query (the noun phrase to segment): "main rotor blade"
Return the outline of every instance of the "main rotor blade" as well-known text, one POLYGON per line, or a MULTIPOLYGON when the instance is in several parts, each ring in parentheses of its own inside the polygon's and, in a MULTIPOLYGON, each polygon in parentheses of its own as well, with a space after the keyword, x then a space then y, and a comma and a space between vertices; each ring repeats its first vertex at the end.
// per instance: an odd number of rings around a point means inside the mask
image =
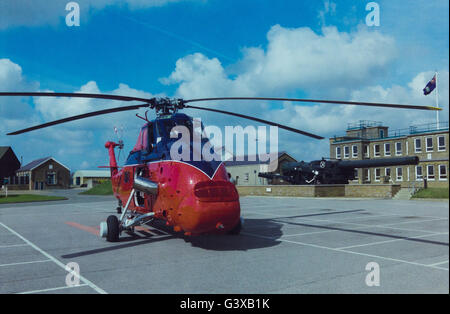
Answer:
POLYGON ((142 104, 140 105, 128 106, 108 109, 87 113, 57 120, 28 128, 9 133, 6 135, 15 135, 24 133, 43 128, 63 123, 72 121, 86 118, 100 115, 112 113, 125 111, 138 109, 144 107, 148 107, 148 104, 142 104))
POLYGON ((312 102, 319 103, 341 104, 348 105, 373 106, 378 107, 385 107, 405 109, 430 110, 442 110, 442 108, 435 107, 429 106, 407 105, 397 104, 381 103, 361 102, 330 100, 299 99, 295 98, 277 98, 255 97, 218 97, 216 98, 205 98, 185 100, 183 102, 185 103, 207 101, 228 100, 257 100, 280 101, 305 102, 312 103, 312 102))
POLYGON ((79 93, 65 93, 43 92, 0 92, 0 96, 24 96, 47 97, 64 97, 87 98, 106 99, 110 100, 131 101, 138 101, 150 103, 154 101, 154 98, 150 99, 135 97, 129 96, 111 95, 101 94, 79 93))
POLYGON ((225 111, 216 109, 200 107, 188 105, 186 105, 186 108, 189 108, 203 110, 221 113, 238 117, 251 120, 262 123, 274 126, 276 126, 282 129, 297 133, 317 139, 324 139, 324 137, 307 132, 300 130, 292 128, 288 126, 283 125, 269 121, 249 116, 241 114, 225 111))

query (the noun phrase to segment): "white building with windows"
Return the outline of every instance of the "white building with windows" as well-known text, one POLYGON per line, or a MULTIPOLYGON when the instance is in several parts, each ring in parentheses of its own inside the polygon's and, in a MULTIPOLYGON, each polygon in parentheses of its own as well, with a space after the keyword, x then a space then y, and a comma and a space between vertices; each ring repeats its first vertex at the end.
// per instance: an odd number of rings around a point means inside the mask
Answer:
POLYGON ((374 159, 414 156, 419 156, 419 165, 410 165, 357 169, 355 183, 369 184, 392 183, 400 184, 405 187, 415 184, 423 185, 425 180, 430 187, 448 186, 449 148, 449 133, 448 122, 433 123, 418 125, 405 129, 391 131, 380 122, 372 121, 360 121, 356 123, 349 124, 345 136, 330 138, 330 158, 349 160, 374 159))
POLYGON ((98 184, 105 180, 109 180, 111 176, 110 174, 110 170, 78 170, 73 174, 72 179, 72 185, 76 187, 85 187, 92 188, 93 186, 98 184))

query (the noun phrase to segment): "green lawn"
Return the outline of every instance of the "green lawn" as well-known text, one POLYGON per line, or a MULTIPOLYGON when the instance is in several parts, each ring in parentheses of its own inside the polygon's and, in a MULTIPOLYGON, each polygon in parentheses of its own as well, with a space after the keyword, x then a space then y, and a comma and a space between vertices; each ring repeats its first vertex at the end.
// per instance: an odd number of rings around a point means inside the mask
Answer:
POLYGON ((113 195, 112 186, 111 181, 109 180, 97 185, 90 189, 86 191, 80 193, 78 194, 87 195, 113 195))
POLYGON ((425 198, 444 199, 449 199, 449 189, 447 188, 428 188, 426 189, 421 189, 412 196, 412 198, 425 198))
POLYGON ((11 194, 6 197, 3 195, 0 196, 0 204, 13 203, 34 202, 48 201, 59 200, 64 200, 68 199, 64 197, 53 196, 39 195, 29 194, 11 195, 11 194))

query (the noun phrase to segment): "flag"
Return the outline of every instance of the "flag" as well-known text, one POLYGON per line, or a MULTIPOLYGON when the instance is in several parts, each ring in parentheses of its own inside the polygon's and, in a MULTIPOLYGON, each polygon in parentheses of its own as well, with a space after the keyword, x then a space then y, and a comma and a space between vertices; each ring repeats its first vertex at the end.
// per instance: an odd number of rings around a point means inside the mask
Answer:
POLYGON ((434 75, 434 77, 428 83, 424 89, 423 88, 424 95, 427 95, 431 93, 436 87, 436 75, 434 75))

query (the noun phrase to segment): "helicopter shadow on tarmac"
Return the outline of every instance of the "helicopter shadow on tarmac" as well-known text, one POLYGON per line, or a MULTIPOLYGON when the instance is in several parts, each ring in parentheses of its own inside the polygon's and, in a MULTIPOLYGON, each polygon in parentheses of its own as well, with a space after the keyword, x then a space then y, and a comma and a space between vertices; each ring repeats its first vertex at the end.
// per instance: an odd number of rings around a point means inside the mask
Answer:
POLYGON ((174 239, 183 239, 187 244, 207 250, 226 251, 232 251, 237 250, 242 251, 270 247, 280 244, 278 240, 283 234, 281 229, 283 224, 275 222, 270 219, 246 219, 240 235, 219 235, 212 234, 208 235, 186 236, 180 232, 175 232, 169 227, 165 226, 164 222, 157 220, 150 222, 145 225, 153 232, 158 230, 163 232, 160 236, 155 236, 146 231, 139 230, 133 233, 129 232, 124 232, 117 242, 101 248, 61 255, 62 258, 67 259, 102 253, 144 245, 150 245, 153 243, 174 239), (264 230, 265 238, 250 236, 246 235, 246 232, 258 232, 258 230, 264 230))
POLYGON ((239 235, 223 234, 208 234, 193 236, 184 236, 183 233, 175 233, 158 221, 154 221, 148 225, 153 226, 170 234, 178 238, 182 238, 186 243, 190 243, 194 247, 202 248, 206 250, 227 251, 232 251, 237 250, 242 251, 270 247, 280 244, 278 240, 283 234, 281 229, 283 225, 270 219, 245 219, 243 227, 239 235), (263 238, 259 237, 249 236, 245 233, 250 232, 258 232, 258 230, 264 230, 264 232, 267 236, 263 238))

